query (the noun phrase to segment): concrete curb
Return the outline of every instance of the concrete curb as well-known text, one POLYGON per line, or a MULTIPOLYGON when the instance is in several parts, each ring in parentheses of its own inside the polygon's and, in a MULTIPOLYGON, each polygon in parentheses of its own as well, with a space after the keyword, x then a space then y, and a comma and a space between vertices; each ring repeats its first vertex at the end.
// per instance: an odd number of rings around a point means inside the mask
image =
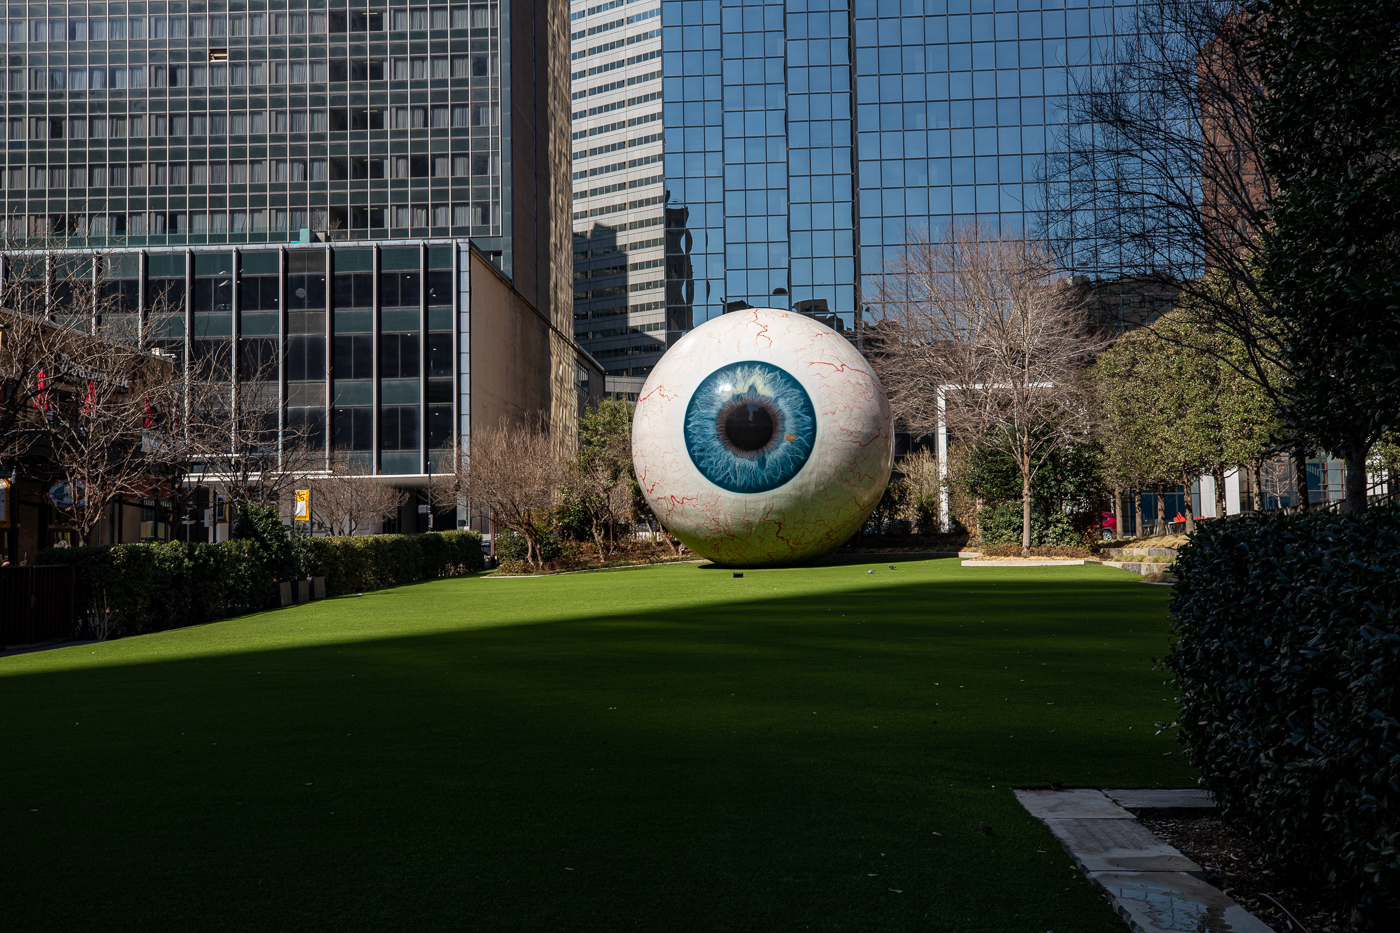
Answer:
POLYGON ((1268 926, 1227 895, 1200 878, 1201 868, 1139 824, 1135 816, 1145 813, 1177 816, 1214 810, 1214 802, 1200 790, 1073 790, 1016 790, 1016 798, 1034 816, 1043 821, 1085 875, 1108 896, 1113 907, 1134 933, 1183 933, 1207 930, 1234 933, 1275 933, 1268 926))

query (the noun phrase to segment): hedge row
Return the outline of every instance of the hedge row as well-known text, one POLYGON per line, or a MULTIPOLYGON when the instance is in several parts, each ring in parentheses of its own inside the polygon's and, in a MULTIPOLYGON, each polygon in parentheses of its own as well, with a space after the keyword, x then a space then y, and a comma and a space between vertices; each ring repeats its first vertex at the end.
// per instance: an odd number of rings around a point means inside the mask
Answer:
POLYGON ((1400 896, 1400 608, 1400 511, 1389 508, 1351 514, 1264 515, 1202 525, 1178 554, 1172 610, 1177 641, 1167 663, 1177 675, 1181 697, 1180 737, 1227 821, 1249 835, 1287 869, 1338 892, 1363 909, 1382 909, 1400 896))
MULTIPOLYGON (((92 637, 114 637, 197 624, 276 606, 279 580, 286 574, 287 560, 254 539, 208 544, 162 543, 53 548, 38 552, 38 564, 72 564, 75 569, 75 605, 79 614, 79 627, 92 637)), ((479 535, 468 530, 418 535, 385 535, 327 538, 295 538, 291 540, 292 563, 299 576, 325 576, 327 597, 479 571, 484 567, 479 535)))

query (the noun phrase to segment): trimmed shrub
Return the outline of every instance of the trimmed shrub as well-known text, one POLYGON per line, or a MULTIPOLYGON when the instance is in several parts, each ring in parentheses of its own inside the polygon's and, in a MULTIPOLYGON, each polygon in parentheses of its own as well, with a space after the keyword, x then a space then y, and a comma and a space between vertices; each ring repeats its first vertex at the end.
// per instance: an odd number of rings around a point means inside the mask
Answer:
POLYGON ((326 576, 327 597, 479 571, 485 567, 479 534, 468 530, 418 535, 386 535, 328 538, 278 537, 265 534, 215 544, 155 543, 42 549, 36 556, 36 564, 69 564, 75 567, 75 603, 83 632, 101 638, 129 635, 207 622, 272 607, 277 602, 277 583, 290 568, 301 567, 306 576, 326 576))
MULTIPOLYGON (((979 532, 983 543, 989 546, 1011 544, 1019 545, 1022 539, 1022 504, 1018 499, 996 505, 984 507, 978 515, 979 532)), ((1031 542, 1032 547, 1056 545, 1074 547, 1082 544, 1080 534, 1075 531, 1071 516, 1062 512, 1052 512, 1048 514, 1032 511, 1031 542)))
POLYGON ((1178 554, 1172 603, 1176 643, 1166 663, 1177 675, 1181 707, 1180 739, 1228 822, 1252 838, 1285 868, 1315 884, 1330 886, 1360 908, 1372 910, 1395 904, 1400 893, 1400 586, 1400 511, 1389 507, 1357 514, 1266 514, 1222 522, 1204 522, 1178 554))

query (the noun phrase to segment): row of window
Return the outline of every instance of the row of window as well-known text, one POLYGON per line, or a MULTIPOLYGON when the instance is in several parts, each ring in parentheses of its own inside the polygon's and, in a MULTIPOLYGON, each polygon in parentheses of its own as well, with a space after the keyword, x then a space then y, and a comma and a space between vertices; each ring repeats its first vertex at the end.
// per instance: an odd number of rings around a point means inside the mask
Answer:
POLYGON ((386 59, 324 59, 295 61, 89 66, 9 68, 0 71, 0 90, 73 91, 142 88, 232 87, 299 84, 373 80, 440 80, 496 77, 499 71, 498 55, 484 52, 470 55, 393 57, 386 59))
MULTIPOLYGON (((333 411, 332 445, 336 450, 365 451, 373 450, 373 407, 335 407, 333 411)), ((415 406, 385 406, 381 409, 380 446, 383 451, 419 450, 419 409, 415 406)), ((452 436, 452 405, 430 405, 428 409, 428 445, 431 450, 451 446, 452 436)), ((324 443, 324 409, 289 410, 289 420, 311 424, 310 439, 313 444, 324 443)))
POLYGON ((180 233, 233 234, 310 230, 328 234, 340 230, 470 227, 490 227, 499 223, 500 205, 494 202, 474 202, 467 204, 412 205, 388 207, 338 207, 310 209, 267 209, 220 211, 167 211, 120 214, 11 214, 0 222, 0 233, 30 237, 75 235, 114 236, 180 233))
POLYGON ((343 180, 472 177, 487 178, 500 173, 499 153, 402 155, 383 157, 353 157, 195 162, 151 162, 54 166, 11 166, 4 170, 5 187, 12 191, 97 187, 121 187, 235 185, 343 180))
MULTIPOLYGON (((421 369, 420 335, 415 333, 390 333, 379 335, 379 378, 384 379, 419 378, 421 369)), ((337 380, 373 378, 374 349, 372 334, 335 334, 332 340, 334 374, 337 380)), ((326 337, 322 334, 288 336, 287 377, 290 381, 317 381, 326 379, 326 337)), ((430 379, 453 376, 452 336, 451 332, 432 332, 426 335, 427 375, 430 379)))
POLYGON ((327 110, 287 110, 177 114, 7 117, 4 132, 9 140, 114 139, 145 138, 162 139, 173 136, 235 136, 393 129, 398 130, 495 126, 499 121, 499 106, 490 102, 454 105, 335 108, 327 110))
POLYGON ((5 22, 5 38, 11 43, 36 42, 77 42, 140 39, 184 38, 215 38, 278 35, 322 35, 355 32, 491 28, 496 25, 493 5, 471 5, 441 6, 369 11, 324 11, 215 14, 9 19, 5 22))

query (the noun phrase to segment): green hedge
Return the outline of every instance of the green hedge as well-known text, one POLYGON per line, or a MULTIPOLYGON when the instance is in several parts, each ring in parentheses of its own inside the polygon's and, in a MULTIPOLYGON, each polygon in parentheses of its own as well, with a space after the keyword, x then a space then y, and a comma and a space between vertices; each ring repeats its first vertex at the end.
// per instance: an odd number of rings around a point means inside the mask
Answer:
MULTIPOLYGON (((38 564, 72 564, 75 568, 75 605, 80 614, 79 627, 98 637, 120 636, 197 624, 272 607, 278 602, 277 581, 287 573, 286 554, 270 552, 254 540, 237 540, 213 544, 134 544, 45 549, 35 557, 38 564)), ((479 535, 471 530, 440 533, 291 539, 295 576, 325 576, 327 597, 479 571, 484 567, 479 535)))
MULTIPOLYGON (((1023 522, 1022 502, 1017 499, 990 506, 984 506, 978 514, 978 529, 982 542, 987 545, 1014 544, 1018 545, 1022 542, 1023 522)), ((1081 537, 1075 532, 1071 516, 1059 511, 1053 511, 1047 514, 1034 510, 1032 514, 1031 547, 1058 545, 1071 546, 1081 544, 1081 537)))
POLYGON ((1336 890, 1358 907, 1378 909, 1400 896, 1400 579, 1400 511, 1388 507, 1355 515, 1326 513, 1270 514, 1202 525, 1178 554, 1172 610, 1177 641, 1167 662, 1179 679, 1181 739, 1228 822, 1249 835, 1286 868, 1336 890))

